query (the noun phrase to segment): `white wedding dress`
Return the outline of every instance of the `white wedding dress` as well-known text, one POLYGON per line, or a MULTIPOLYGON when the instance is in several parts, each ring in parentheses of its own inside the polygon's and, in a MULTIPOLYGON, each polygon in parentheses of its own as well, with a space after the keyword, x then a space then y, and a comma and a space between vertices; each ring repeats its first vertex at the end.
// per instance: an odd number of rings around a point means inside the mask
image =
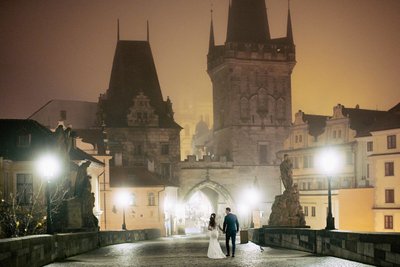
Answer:
POLYGON ((210 231, 209 230, 210 235, 210 239, 209 243, 208 252, 207 254, 208 258, 217 259, 227 258, 226 257, 224 253, 223 253, 220 245, 218 239, 219 234, 218 229, 216 226, 215 228, 210 231))

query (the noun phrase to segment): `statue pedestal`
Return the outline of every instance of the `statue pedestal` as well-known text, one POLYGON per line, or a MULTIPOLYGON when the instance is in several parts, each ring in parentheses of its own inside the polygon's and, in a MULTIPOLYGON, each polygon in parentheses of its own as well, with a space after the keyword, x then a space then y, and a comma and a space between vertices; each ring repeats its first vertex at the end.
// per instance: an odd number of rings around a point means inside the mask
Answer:
POLYGON ((272 212, 269 219, 269 227, 306 227, 306 224, 303 211, 299 201, 299 193, 297 189, 297 185, 295 185, 290 188, 285 190, 283 194, 275 197, 274 203, 272 207, 272 212))
POLYGON ((67 224, 66 228, 69 229, 81 229, 82 227, 82 207, 81 209, 82 204, 78 198, 74 198, 67 201, 67 224))

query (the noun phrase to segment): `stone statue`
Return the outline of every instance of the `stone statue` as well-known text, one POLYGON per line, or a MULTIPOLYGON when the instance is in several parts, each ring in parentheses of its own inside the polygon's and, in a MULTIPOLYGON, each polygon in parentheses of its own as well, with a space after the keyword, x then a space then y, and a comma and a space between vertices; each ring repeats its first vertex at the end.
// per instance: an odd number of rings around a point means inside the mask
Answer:
POLYGON ((291 187, 292 189, 293 183, 292 172, 293 166, 287 154, 285 154, 284 157, 284 159, 280 165, 281 178, 284 186, 286 190, 289 190, 291 187))
POLYGON ((85 161, 85 162, 81 164, 78 168, 78 171, 76 176, 75 185, 74 196, 76 196, 81 197, 85 191, 91 191, 91 187, 88 174, 87 173, 87 169, 91 163, 90 161, 85 161))
POLYGON ((297 184, 293 184, 292 170, 293 166, 287 154, 285 154, 283 162, 280 165, 281 178, 285 188, 283 194, 275 197, 275 200, 272 206, 272 211, 270 215, 269 222, 269 227, 306 227, 306 223, 304 215, 299 199, 299 192, 297 186, 297 184))

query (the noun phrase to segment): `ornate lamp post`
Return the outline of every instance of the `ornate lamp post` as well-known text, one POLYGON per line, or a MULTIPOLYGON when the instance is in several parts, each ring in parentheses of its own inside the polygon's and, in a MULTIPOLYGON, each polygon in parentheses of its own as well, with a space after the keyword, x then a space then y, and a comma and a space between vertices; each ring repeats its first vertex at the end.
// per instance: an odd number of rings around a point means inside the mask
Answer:
POLYGON ((47 210, 47 214, 46 218, 47 222, 46 221, 47 227, 47 234, 53 234, 52 220, 51 211, 50 188, 50 184, 53 179, 58 176, 61 170, 61 165, 59 159, 55 155, 51 154, 47 154, 40 157, 37 163, 39 172, 42 176, 42 177, 46 179, 47 184, 46 187, 46 191, 45 196, 46 194, 47 210))
POLYGON ((337 171, 340 166, 340 157, 337 151, 331 148, 328 148, 325 150, 319 155, 320 163, 321 170, 327 175, 328 181, 328 212, 326 220, 326 225, 325 229, 328 230, 334 230, 335 228, 335 223, 334 218, 332 214, 332 204, 331 185, 331 181, 332 177, 337 171))

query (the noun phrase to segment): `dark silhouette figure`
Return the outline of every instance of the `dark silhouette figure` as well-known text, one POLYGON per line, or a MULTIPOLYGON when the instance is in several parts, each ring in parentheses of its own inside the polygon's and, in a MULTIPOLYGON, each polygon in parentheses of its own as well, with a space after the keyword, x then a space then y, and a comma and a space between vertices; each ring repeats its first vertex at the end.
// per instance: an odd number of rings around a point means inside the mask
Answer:
POLYGON ((227 214, 224 219, 223 227, 223 231, 226 235, 226 243, 227 255, 225 256, 230 256, 230 251, 229 244, 230 238, 232 241, 232 257, 234 257, 235 253, 235 248, 236 234, 239 230, 239 223, 236 215, 235 215, 231 213, 231 210, 228 206, 226 209, 226 214, 227 214))

